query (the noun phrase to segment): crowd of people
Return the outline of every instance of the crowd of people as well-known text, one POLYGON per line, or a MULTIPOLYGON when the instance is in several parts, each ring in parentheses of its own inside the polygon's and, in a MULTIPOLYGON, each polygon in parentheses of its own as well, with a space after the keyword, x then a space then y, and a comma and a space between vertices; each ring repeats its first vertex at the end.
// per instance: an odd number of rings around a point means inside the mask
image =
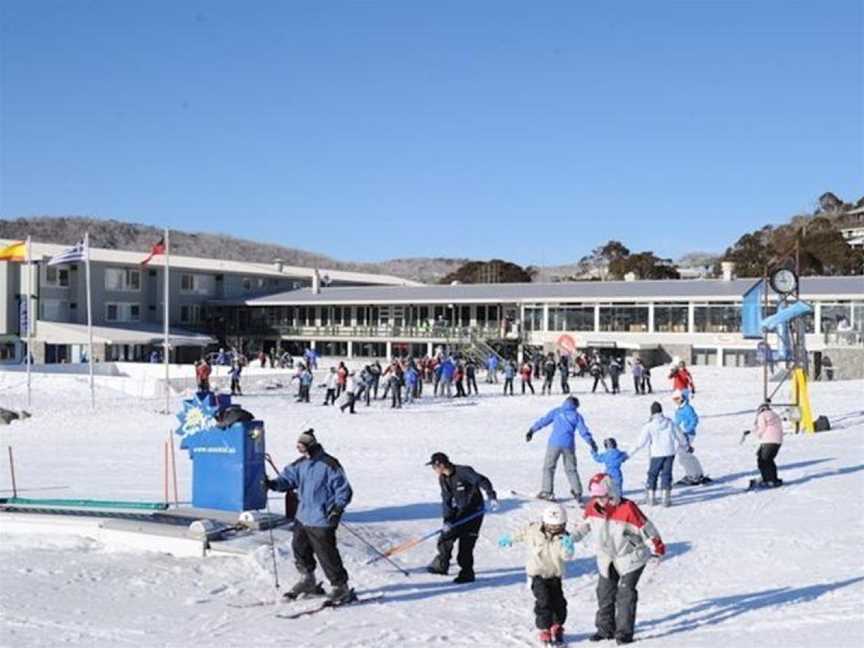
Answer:
MULTIPOLYGON (((683 360, 674 363, 669 373, 673 416, 667 416, 660 400, 650 403, 649 416, 632 448, 621 450, 615 437, 604 438, 602 452, 580 410, 580 399, 569 390, 570 362, 547 354, 538 364, 544 383, 541 393, 551 393, 553 377, 558 376, 565 401, 536 420, 525 434, 526 442, 551 427, 541 474, 541 489, 536 498, 550 501, 540 520, 498 538, 501 549, 520 543, 526 544, 526 569, 534 599, 535 622, 542 644, 554 645, 562 643, 568 606, 562 585, 565 562, 573 557, 575 542, 590 534, 594 539, 598 570, 596 628, 591 641, 614 639, 619 645, 634 642, 639 580, 652 556, 664 556, 666 549, 659 532, 636 502, 624 497, 624 464, 644 449, 649 455, 642 506, 672 506, 673 469, 677 461, 684 473, 677 485, 692 486, 710 483, 693 448, 700 420, 692 402, 696 391, 693 377, 683 360), (555 471, 561 459, 573 501, 581 507, 580 519, 569 521, 566 510, 554 500, 555 471), (585 501, 576 459, 576 434, 590 449, 591 458, 604 469, 588 481, 585 501)), ((287 597, 324 593, 314 574, 319 562, 333 588, 327 595, 335 606, 355 599, 337 545, 336 530, 353 493, 340 461, 326 453, 311 429, 301 434, 296 447, 302 457, 265 483, 268 489, 295 492, 298 498, 292 547, 300 578, 287 597)), ((341 409, 354 413, 357 400, 389 399, 392 409, 414 401, 430 388, 434 396, 458 398, 477 392, 475 360, 442 353, 418 359, 395 359, 384 368, 377 360, 355 371, 342 362, 328 370, 322 387, 326 390, 323 405, 330 406, 342 400, 341 409)), ((498 510, 497 494, 490 479, 468 465, 454 463, 444 452, 435 452, 426 465, 433 469, 441 491, 442 521, 435 557, 426 569, 430 574, 448 575, 455 550, 459 571, 453 583, 464 584, 475 581, 474 552, 486 512, 498 510)), ((774 461, 782 443, 782 423, 768 401, 758 409, 754 434, 760 442, 756 458, 762 479, 751 483, 752 488, 782 486, 774 461)), ((534 360, 521 363, 489 357, 485 366, 487 382, 496 383, 500 371, 504 380, 504 394, 511 395, 517 375, 524 389, 533 392, 533 379, 537 374, 534 360)), ((309 403, 314 377, 309 358, 296 365, 297 401, 309 403)), ((634 359, 634 392, 652 393, 646 366, 634 359)), ((593 386, 609 375, 613 393, 618 393, 621 362, 612 357, 593 386)), ((599 356, 580 362, 577 355, 575 372, 584 364, 584 375, 598 376, 599 356)), ((200 366, 199 386, 207 386, 206 360, 200 366)))

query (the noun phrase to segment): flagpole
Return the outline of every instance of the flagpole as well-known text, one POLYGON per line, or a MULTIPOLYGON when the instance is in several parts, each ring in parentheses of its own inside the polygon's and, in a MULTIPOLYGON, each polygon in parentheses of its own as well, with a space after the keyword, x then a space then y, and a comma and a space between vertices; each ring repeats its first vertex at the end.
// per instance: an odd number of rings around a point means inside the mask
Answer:
POLYGON ((170 413, 170 378, 169 345, 170 287, 169 277, 170 267, 170 252, 169 229, 165 228, 164 235, 165 249, 164 314, 164 354, 165 376, 165 400, 166 404, 165 411, 166 415, 170 413))
POLYGON ((28 235, 26 241, 27 271, 26 320, 26 367, 27 389, 27 404, 29 408, 32 403, 31 376, 31 356, 32 342, 31 335, 33 315, 32 310, 32 291, 33 293, 31 236, 28 235))
POLYGON ((95 410, 95 392, 94 369, 92 318, 91 274, 90 261, 90 251, 89 232, 86 232, 84 237, 85 259, 86 301, 88 337, 88 353, 89 377, 91 400, 91 408, 95 410))

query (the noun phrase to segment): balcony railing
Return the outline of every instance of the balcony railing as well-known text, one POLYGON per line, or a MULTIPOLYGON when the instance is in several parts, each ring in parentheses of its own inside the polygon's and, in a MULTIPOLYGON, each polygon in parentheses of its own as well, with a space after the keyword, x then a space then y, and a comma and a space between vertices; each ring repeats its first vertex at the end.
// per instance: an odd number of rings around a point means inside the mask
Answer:
MULTIPOLYGON (((296 337, 314 339, 343 338, 379 338, 388 339, 397 338, 442 340, 452 344, 470 344, 476 339, 503 339, 516 341, 520 339, 519 332, 515 331, 502 335, 501 326, 460 327, 442 326, 403 326, 389 325, 367 326, 293 326, 282 324, 270 324, 263 322, 256 322, 241 326, 228 326, 225 332, 230 335, 275 335, 285 337, 296 337)), ((223 331, 210 331, 217 334, 223 331)))

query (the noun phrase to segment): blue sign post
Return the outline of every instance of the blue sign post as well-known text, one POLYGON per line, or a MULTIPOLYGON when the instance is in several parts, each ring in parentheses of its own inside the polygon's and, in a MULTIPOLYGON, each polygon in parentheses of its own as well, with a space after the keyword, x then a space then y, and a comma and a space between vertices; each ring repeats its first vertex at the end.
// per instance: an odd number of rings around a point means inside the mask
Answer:
POLYGON ((193 478, 192 503, 194 507, 233 511, 241 511, 263 509, 266 505, 266 493, 263 486, 265 475, 265 442, 264 425, 262 421, 241 421, 226 427, 220 427, 217 423, 217 413, 230 403, 230 397, 221 396, 217 399, 211 392, 200 393, 183 402, 183 411, 177 415, 181 423, 176 433, 183 436, 180 447, 187 450, 193 462, 193 478))

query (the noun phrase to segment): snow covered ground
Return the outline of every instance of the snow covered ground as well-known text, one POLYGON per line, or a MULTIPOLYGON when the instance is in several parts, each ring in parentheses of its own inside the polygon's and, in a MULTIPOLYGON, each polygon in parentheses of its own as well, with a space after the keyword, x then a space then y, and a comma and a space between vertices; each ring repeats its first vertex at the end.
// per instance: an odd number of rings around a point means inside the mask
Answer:
MULTIPOLYGON (((422 465, 437 449, 489 476, 499 492, 503 510, 486 518, 476 552, 478 581, 464 587, 420 569, 434 556, 434 542, 427 542, 399 559, 413 574, 407 578, 385 564, 364 565, 370 551, 343 529, 339 538, 352 583, 360 593, 384 593, 382 600, 298 620, 277 619, 275 607, 237 608, 232 605, 275 597, 270 556, 265 546, 251 557, 176 558, 168 554, 121 551, 85 537, 23 534, 0 522, 0 645, 19 648, 65 644, 87 646, 423 646, 448 645, 519 646, 535 644, 531 593, 525 586, 522 548, 498 549, 497 536, 539 516, 540 503, 509 497, 510 489, 537 492, 547 433, 527 444, 523 435, 532 421, 561 402, 562 396, 502 397, 496 387, 482 385, 479 399, 427 400, 395 412, 378 402, 353 417, 319 405, 324 396, 316 389, 314 405, 295 404, 287 391, 269 391, 250 377, 242 404, 266 422, 268 450, 282 465, 292 460, 298 431, 313 426, 326 449, 343 462, 356 494, 344 521, 382 548, 436 527, 440 522, 438 489, 432 470, 422 465)), ((787 435, 778 460, 785 488, 750 494, 742 490, 756 473, 753 441, 739 446, 740 431, 750 426, 761 391, 758 370, 697 367, 698 454, 715 484, 675 491, 673 508, 646 508, 670 549, 664 562, 648 568, 641 581, 637 631, 640 646, 671 648, 759 646, 860 646, 864 640, 864 443, 864 381, 812 384, 814 412, 828 415, 836 429, 817 435, 787 435)), ((20 496, 162 500, 162 444, 175 419, 159 413, 160 399, 135 400, 102 386, 97 412, 90 412, 86 378, 71 376, 40 376, 34 383, 34 418, 0 429, 0 445, 14 448, 20 496)), ((585 418, 598 441, 613 435, 625 449, 632 445, 648 413, 651 396, 589 394, 587 381, 575 380, 585 418)), ((582 642, 594 629, 596 569, 589 540, 579 545, 564 585, 569 604, 568 640, 582 642)), ((629 496, 639 496, 648 460, 645 452, 623 467, 629 496)), ((279 578, 289 587, 296 573, 283 534, 278 558, 279 578)), ((22 384, 7 380, 0 391, 0 406, 22 407, 22 384)), ((178 453, 181 499, 189 499, 190 466, 185 453, 178 453)), ((598 469, 582 443, 577 450, 583 483, 598 469)), ((671 411, 668 386, 656 370, 657 397, 671 411)), ((5 457, 0 460, 0 494, 10 494, 5 457)), ((566 493, 565 478, 559 467, 557 492, 566 493)))

